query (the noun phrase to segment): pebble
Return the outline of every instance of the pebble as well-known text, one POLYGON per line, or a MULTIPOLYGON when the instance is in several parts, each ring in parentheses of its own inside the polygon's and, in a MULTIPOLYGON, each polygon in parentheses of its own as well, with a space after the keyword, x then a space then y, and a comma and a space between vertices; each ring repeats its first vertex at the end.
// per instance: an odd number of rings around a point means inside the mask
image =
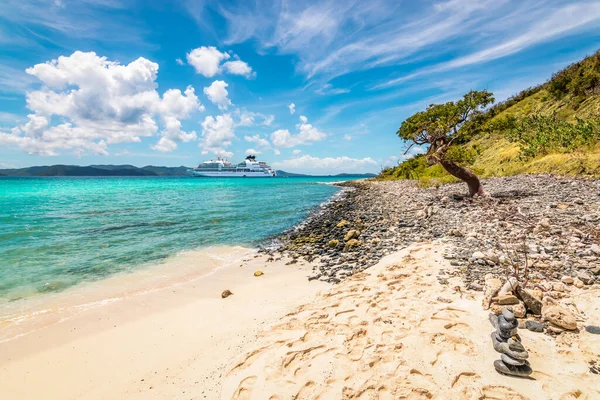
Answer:
POLYGON ((505 354, 501 354, 501 360, 505 363, 511 365, 518 366, 527 364, 528 366, 529 364, 530 363, 526 360, 520 360, 514 359, 505 354))
POLYGON ((501 332, 501 333, 508 332, 509 332, 513 330, 518 327, 518 322, 513 319, 513 320, 509 321, 503 316, 505 315, 500 315, 498 318, 498 325, 501 332))
POLYGON ((516 296, 512 295, 503 295, 505 296, 500 296, 492 298, 492 301, 497 303, 500 305, 509 305, 518 304, 519 300, 516 296))
POLYGON ((574 283, 574 279, 570 276, 564 276, 561 278, 561 282, 566 283, 564 284, 569 284, 569 285, 574 283))
MULTIPOLYGON (((261 250, 274 256, 285 255, 293 258, 295 262, 319 257, 313 275, 324 281, 335 282, 371 267, 383 257, 417 242, 441 239, 447 243, 449 259, 467 287, 479 291, 487 273, 506 282, 506 269, 513 275, 511 259, 517 265, 523 266, 525 261, 521 247, 528 249, 529 282, 557 282, 563 277, 572 277, 574 287, 585 284, 575 276, 579 270, 594 281, 596 272, 600 277, 600 246, 589 233, 595 231, 600 220, 599 180, 532 175, 485 179, 484 186, 491 195, 488 199, 465 198, 466 186, 462 183, 443 185, 435 189, 421 189, 412 181, 367 182, 363 181, 343 182, 341 196, 314 211, 303 224, 279 235, 274 247, 261 250), (355 246, 344 247, 342 240, 351 229, 360 232, 360 242, 355 246), (574 204, 571 183, 576 183, 583 206, 574 204), (330 247, 331 240, 339 240, 341 244, 330 247), (497 262, 506 267, 499 269, 497 262)), ((541 315, 541 295, 529 302, 518 293, 513 293, 523 300, 531 313, 541 315)), ((570 284, 568 278, 563 284, 570 284)))
POLYGON ((506 321, 511 322, 515 319, 515 317, 514 313, 507 308, 505 308, 502 313, 502 314, 506 321))
POLYGON ((527 320, 526 323, 525 328, 533 332, 543 332, 544 330, 544 324, 541 323, 536 321, 531 320, 527 320))
POLYGON ((600 327, 598 326, 590 325, 586 325, 585 328, 586 332, 593 334, 600 334, 600 327))
POLYGON ((494 366, 497 371, 503 374, 514 376, 518 376, 525 377, 531 375, 532 371, 531 367, 528 365, 516 366, 512 365, 508 365, 501 360, 494 361, 494 366))

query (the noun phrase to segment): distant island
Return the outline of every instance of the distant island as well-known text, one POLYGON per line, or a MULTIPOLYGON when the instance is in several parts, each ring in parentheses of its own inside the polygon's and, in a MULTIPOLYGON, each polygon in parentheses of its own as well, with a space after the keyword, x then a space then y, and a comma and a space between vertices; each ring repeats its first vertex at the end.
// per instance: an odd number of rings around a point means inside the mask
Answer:
MULTIPOLYGON (((52 165, 50 166, 35 166, 23 168, 11 169, 0 169, 0 176, 17 177, 69 176, 188 176, 189 167, 181 166, 177 167, 155 166, 150 166, 138 167, 131 165, 92 165, 86 166, 64 165, 52 165)), ((374 177, 377 175, 372 173, 360 174, 341 173, 334 175, 317 175, 320 176, 345 177, 359 177, 363 178, 374 177)), ((300 174, 277 170, 277 177, 307 177, 316 175, 300 174)))

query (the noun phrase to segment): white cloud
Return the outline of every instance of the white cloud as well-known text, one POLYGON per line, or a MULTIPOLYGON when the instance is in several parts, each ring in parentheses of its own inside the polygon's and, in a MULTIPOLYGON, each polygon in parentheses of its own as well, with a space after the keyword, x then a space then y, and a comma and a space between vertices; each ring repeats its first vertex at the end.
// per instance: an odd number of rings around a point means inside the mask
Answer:
POLYGON ((274 154, 278 156, 282 153, 277 149, 274 149, 274 154))
POLYGON ((353 138, 349 135, 347 134, 343 136, 344 140, 349 141, 353 140, 351 139, 353 138))
POLYGON ((296 107, 294 103, 292 103, 288 105, 289 110, 291 115, 294 115, 295 113, 295 107, 296 107))
POLYGON ((300 155, 298 154, 302 153, 302 150, 296 149, 291 152, 295 155, 300 155))
POLYGON ((185 65, 185 62, 180 58, 176 58, 176 63, 181 66, 185 65))
POLYGON ((230 58, 230 54, 220 52, 218 49, 212 46, 208 47, 202 46, 189 52, 186 56, 188 63, 193 66, 197 73, 209 78, 214 76, 222 71, 220 67, 221 62, 230 58))
POLYGON ((216 117, 211 116, 207 116, 201 124, 203 129, 201 134, 202 140, 200 144, 204 151, 211 152, 219 157, 229 158, 234 154, 225 149, 232 144, 232 140, 235 138, 234 127, 234 121, 230 114, 224 114, 216 117))
POLYGON ((384 161, 383 166, 384 167, 394 167, 398 164, 399 158, 396 156, 390 156, 384 161))
POLYGON ((269 141, 261 137, 257 134, 258 135, 249 136, 245 136, 244 139, 249 142, 254 143, 258 146, 261 147, 266 148, 270 147, 270 145, 269 141))
POLYGON ((166 137, 162 137, 155 145, 151 146, 152 149, 163 152, 170 152, 176 149, 177 148, 177 144, 172 140, 166 137))
POLYGON ((255 149, 250 148, 245 151, 246 156, 247 155, 258 155, 262 152, 255 149))
POLYGON ((315 90, 315 94, 316 93, 323 96, 330 95, 334 95, 348 93, 350 92, 350 89, 342 88, 334 88, 332 84, 328 83, 322 85, 319 89, 315 90))
MULTIPOLYGON (((28 92, 26 96, 27 106, 32 112, 28 117, 28 122, 13 129, 11 133, 0 133, 0 145, 14 145, 31 154, 56 155, 62 150, 70 150, 78 154, 87 151, 104 155, 108 154, 108 145, 115 143, 140 142, 142 137, 151 136, 159 131, 158 121, 162 121, 163 129, 160 134, 172 141, 194 140, 195 132, 183 133, 179 120, 202 108, 191 86, 182 94, 179 89, 169 89, 161 96, 156 90, 157 64, 142 57, 124 66, 92 52, 85 53, 78 51, 69 56, 62 56, 54 60, 26 69, 27 74, 35 77, 43 84, 41 89, 28 92)), ((163 144, 160 149, 173 148, 163 144)))
POLYGON ((197 73, 209 78, 213 77, 218 74, 225 72, 231 74, 244 76, 250 78, 256 75, 247 63, 234 56, 235 60, 227 61, 232 57, 228 53, 219 51, 216 47, 212 46, 207 47, 204 46, 191 50, 186 56, 188 63, 193 66, 197 73))
POLYGON ((336 157, 329 157, 321 158, 308 155, 304 155, 299 157, 289 159, 273 163, 273 167, 277 169, 291 170, 295 170, 299 172, 315 172, 321 174, 333 172, 356 172, 354 173, 376 170, 377 162, 370 157, 359 159, 351 158, 346 156, 336 157))
MULTIPOLYGON (((260 1, 227 6, 221 2, 213 10, 224 16, 228 37, 225 43, 242 43, 251 39, 264 49, 273 49, 282 54, 292 54, 298 59, 297 70, 316 80, 317 85, 327 84, 335 77, 354 72, 392 65, 407 64, 417 60, 422 64, 431 64, 423 61, 467 57, 463 62, 475 61, 482 57, 492 59, 523 50, 527 47, 547 41, 549 37, 557 38, 572 33, 593 34, 598 30, 599 6, 597 1, 581 0, 540 0, 533 2, 514 0, 439 0, 427 2, 408 2, 393 0, 374 0, 370 1, 306 1, 286 2, 280 7, 267 7, 260 1)), ((203 16, 197 9, 188 8, 199 22, 203 16)), ((323 91, 338 90, 327 86, 323 91)))
POLYGON ((295 135, 293 135, 286 129, 274 131, 271 135, 271 140, 274 146, 279 147, 288 148, 320 141, 326 138, 326 134, 322 132, 312 125, 307 123, 309 122, 305 116, 300 116, 301 123, 296 125, 299 132, 295 135))
POLYGON ((233 61, 228 61, 223 64, 223 69, 227 72, 231 74, 244 76, 248 78, 254 76, 255 74, 250 66, 246 62, 239 60, 235 60, 233 61))
POLYGON ((217 105, 220 110, 227 110, 228 107, 232 105, 231 100, 227 97, 229 92, 225 89, 229 86, 227 83, 221 80, 216 80, 208 87, 204 87, 204 93, 213 104, 217 105))
POLYGON ((235 126, 248 126, 259 125, 270 126, 275 119, 275 115, 265 115, 260 113, 252 112, 245 110, 236 109, 234 113, 237 118, 238 116, 239 121, 235 126))

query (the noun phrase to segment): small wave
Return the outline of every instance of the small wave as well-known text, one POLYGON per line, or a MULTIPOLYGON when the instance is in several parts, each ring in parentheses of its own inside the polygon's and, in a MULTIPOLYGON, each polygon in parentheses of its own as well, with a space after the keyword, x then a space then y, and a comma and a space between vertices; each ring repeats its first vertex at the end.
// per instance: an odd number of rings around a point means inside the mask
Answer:
POLYGON ((108 227, 94 228, 87 231, 95 234, 96 233, 121 230, 133 228, 146 227, 165 227, 177 225, 179 224, 179 222, 167 221, 159 221, 155 222, 147 222, 130 224, 118 225, 106 226, 108 227))

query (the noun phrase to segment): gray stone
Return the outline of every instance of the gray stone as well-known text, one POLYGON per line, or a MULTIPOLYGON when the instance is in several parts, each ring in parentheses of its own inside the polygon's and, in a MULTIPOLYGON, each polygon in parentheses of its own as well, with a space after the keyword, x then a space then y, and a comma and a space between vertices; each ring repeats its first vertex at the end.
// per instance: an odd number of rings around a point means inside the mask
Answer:
POLYGON ((507 342, 509 349, 513 351, 522 352, 526 351, 524 347, 520 342, 510 338, 507 342))
POLYGON ((495 335, 492 333, 491 338, 492 336, 493 346, 496 351, 500 353, 506 354, 512 358, 520 360, 524 360, 528 358, 528 352, 524 351, 521 352, 510 350, 508 343, 504 342, 498 341, 495 335))
POLYGON ((515 319, 515 316, 513 312, 507 308, 504 308, 502 314, 506 320, 506 321, 511 322, 515 319))
POLYGON ((501 332, 502 333, 507 332, 513 330, 518 327, 518 322, 513 319, 512 321, 507 321, 503 314, 498 317, 498 325, 501 332))
POLYGON ((589 285, 593 284, 594 280, 594 278, 584 271, 578 271, 577 274, 577 278, 581 280, 584 284, 589 285))
POLYGON ((529 365, 529 362, 526 360, 520 360, 514 359, 505 354, 501 354, 501 360, 506 364, 512 365, 514 366, 529 365))
POLYGON ((599 255, 600 255, 600 245, 596 244, 593 244, 590 249, 594 254, 599 255))
POLYGON ((509 331, 506 331, 498 330, 499 336, 506 340, 511 337, 516 335, 517 333, 517 328, 516 328, 509 331))
POLYGON ((585 325, 585 329, 588 333, 595 334, 600 334, 600 328, 599 326, 587 325, 586 327, 585 325))
POLYGON ((495 368, 498 372, 506 375, 515 376, 527 377, 527 376, 531 375, 532 371, 531 367, 528 365, 517 366, 511 365, 505 363, 501 360, 497 360, 493 362, 495 368))
POLYGON ((528 320, 525 325, 528 330, 535 332, 543 332, 545 327, 544 324, 541 323, 536 321, 530 320, 528 320))
POLYGON ((542 301, 535 296, 532 291, 528 290, 529 289, 524 289, 519 286, 517 288, 517 292, 518 296, 522 299, 526 306, 532 313, 537 315, 541 315, 542 309, 542 301))

